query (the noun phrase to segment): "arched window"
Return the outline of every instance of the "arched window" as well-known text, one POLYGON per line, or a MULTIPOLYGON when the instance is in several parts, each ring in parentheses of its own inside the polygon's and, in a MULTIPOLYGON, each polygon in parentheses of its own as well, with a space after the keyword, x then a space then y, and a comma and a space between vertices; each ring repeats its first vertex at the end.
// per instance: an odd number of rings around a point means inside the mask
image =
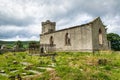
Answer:
POLYGON ((50 39, 50 45, 52 46, 54 43, 53 36, 51 36, 50 39))
POLYGON ((67 32, 65 35, 65 45, 71 45, 70 36, 67 32))
POLYGON ((99 29, 99 44, 102 45, 103 44, 103 40, 102 31, 103 30, 99 29))

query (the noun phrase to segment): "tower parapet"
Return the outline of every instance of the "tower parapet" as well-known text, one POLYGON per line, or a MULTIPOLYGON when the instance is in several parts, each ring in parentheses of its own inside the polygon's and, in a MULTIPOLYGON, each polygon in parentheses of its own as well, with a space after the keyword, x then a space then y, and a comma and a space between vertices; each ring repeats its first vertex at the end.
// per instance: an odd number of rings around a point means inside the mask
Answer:
POLYGON ((46 33, 50 33, 55 31, 56 22, 52 22, 49 20, 48 20, 45 22, 40 23, 42 24, 42 34, 46 33))

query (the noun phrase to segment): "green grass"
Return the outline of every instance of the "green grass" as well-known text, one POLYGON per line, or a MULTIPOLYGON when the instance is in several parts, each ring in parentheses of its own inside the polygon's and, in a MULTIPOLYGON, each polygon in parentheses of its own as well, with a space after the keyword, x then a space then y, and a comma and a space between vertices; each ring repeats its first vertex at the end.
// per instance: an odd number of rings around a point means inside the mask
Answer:
POLYGON ((97 52, 93 54, 94 53, 72 52, 58 52, 56 58, 55 56, 56 62, 52 62, 51 57, 47 57, 31 56, 26 52, 18 52, 14 53, 8 52, 10 53, 1 54, 0 57, 0 70, 4 70, 4 74, 7 74, 8 76, 2 75, 0 72, 0 80, 9 80, 9 76, 14 76, 18 74, 19 74, 23 77, 26 76, 22 73, 26 73, 26 75, 33 75, 37 74, 29 71, 30 70, 34 70, 39 72, 42 73, 40 77, 34 78, 34 80, 50 80, 48 79, 57 80, 55 79, 60 80, 120 80, 120 53, 118 52, 97 52), (41 69, 37 67, 49 68, 47 67, 54 69, 49 71, 45 69, 41 69), (29 64, 27 65, 23 64, 23 62, 29 64), (102 62, 100 63, 97 61, 102 60, 102 62), (54 63, 54 67, 52 66, 54 63), (28 69, 25 69, 26 68, 28 69))

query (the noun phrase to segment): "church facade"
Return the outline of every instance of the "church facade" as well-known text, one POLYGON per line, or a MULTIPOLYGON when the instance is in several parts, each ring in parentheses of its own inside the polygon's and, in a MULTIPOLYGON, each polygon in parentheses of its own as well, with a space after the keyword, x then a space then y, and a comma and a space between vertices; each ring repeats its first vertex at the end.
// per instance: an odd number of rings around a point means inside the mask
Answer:
POLYGON ((52 22, 48 20, 45 22, 40 23, 42 24, 42 33, 40 35, 40 44, 48 44, 52 45, 54 44, 56 48, 56 51, 69 51, 67 52, 71 51, 88 52, 98 51, 103 50, 108 50, 109 48, 107 38, 106 31, 105 27, 100 18, 100 17, 97 18, 90 22, 85 24, 75 26, 68 28, 67 28, 60 30, 56 30, 56 23, 54 22, 52 22))

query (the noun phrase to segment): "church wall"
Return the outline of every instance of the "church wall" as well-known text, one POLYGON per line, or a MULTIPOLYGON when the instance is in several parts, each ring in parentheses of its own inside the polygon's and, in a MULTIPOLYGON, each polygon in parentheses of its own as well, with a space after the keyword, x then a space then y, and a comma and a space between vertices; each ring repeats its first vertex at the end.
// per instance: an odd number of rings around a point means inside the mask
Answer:
POLYGON ((56 44, 56 50, 59 51, 92 51, 93 48, 92 43, 92 33, 91 26, 89 25, 85 25, 83 26, 77 27, 69 29, 58 31, 48 34, 42 35, 40 37, 40 43, 43 44, 49 44, 50 42, 50 37, 53 36, 54 44, 56 44), (70 37, 70 41, 71 45, 65 45, 65 37, 66 33, 70 34, 69 37, 70 37))
POLYGON ((93 39, 93 49, 96 50, 108 50, 108 46, 107 37, 104 25, 103 24, 100 19, 98 19, 93 23, 92 24, 93 28, 92 26, 92 31, 93 37, 92 35, 93 39), (102 40, 103 44, 101 46, 99 43, 99 29, 101 29, 102 33, 102 40))

